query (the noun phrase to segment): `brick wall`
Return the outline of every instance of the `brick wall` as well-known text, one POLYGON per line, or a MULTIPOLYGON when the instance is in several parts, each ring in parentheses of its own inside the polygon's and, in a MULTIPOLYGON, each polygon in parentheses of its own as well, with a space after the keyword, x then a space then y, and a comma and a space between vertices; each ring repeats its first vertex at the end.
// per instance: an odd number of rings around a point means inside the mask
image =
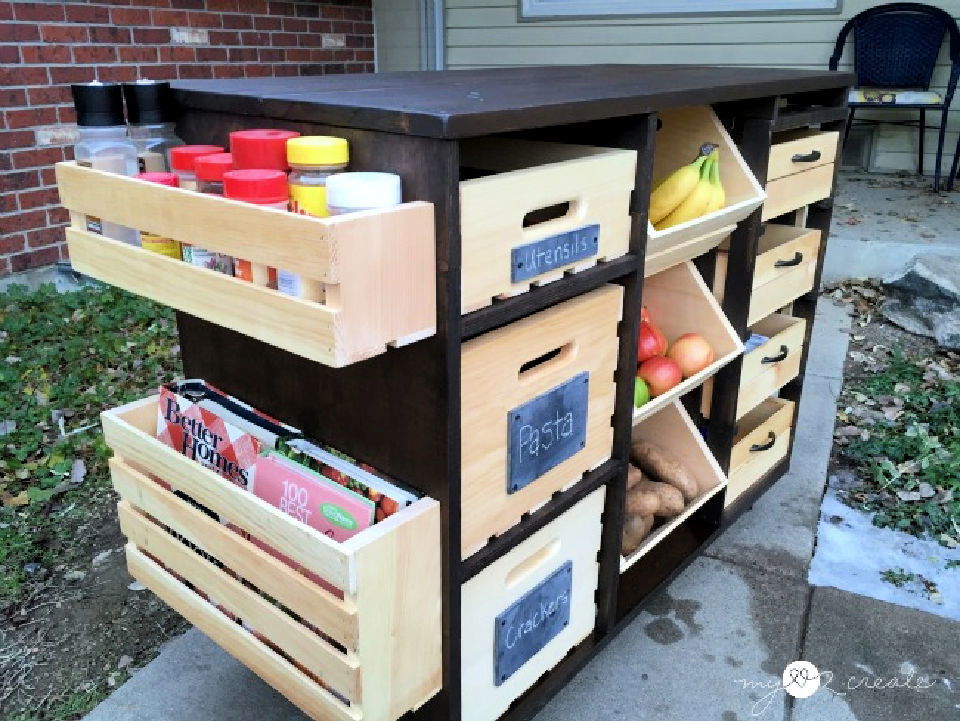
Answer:
POLYGON ((66 259, 63 229, 68 217, 58 203, 52 163, 72 157, 71 137, 61 126, 74 122, 69 84, 91 81, 128 82, 143 78, 158 80, 330 74, 372 72, 374 56, 371 0, 290 0, 127 0, 16 2, 0 0, 0 276, 66 259))

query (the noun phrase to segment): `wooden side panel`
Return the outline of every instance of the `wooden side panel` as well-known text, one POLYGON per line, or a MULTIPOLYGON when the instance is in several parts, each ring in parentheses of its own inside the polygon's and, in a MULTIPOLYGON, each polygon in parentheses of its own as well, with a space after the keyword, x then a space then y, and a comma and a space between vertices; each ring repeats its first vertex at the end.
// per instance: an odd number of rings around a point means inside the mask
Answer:
POLYGON ((358 591, 354 598, 358 609, 360 637, 358 651, 362 661, 363 721, 393 721, 409 710, 417 708, 440 690, 442 683, 442 620, 440 522, 440 507, 436 501, 425 499, 403 511, 402 518, 387 519, 354 539, 357 543, 354 552, 358 591))
POLYGON ((838 147, 839 135, 837 131, 822 131, 810 129, 805 129, 778 135, 775 142, 771 147, 767 176, 768 182, 789 175, 834 162, 838 147))
POLYGON ((598 576, 597 556, 601 539, 601 519, 605 490, 601 487, 554 521, 528 538, 466 583, 461 589, 463 618, 461 634, 462 680, 462 721, 495 721, 509 705, 541 676, 560 662, 570 649, 592 632, 596 614, 594 597, 598 576), (572 587, 569 624, 502 684, 495 685, 495 626, 497 616, 525 594, 540 584, 567 561, 572 561, 572 587))
POLYGON ((648 250, 645 258, 644 273, 646 278, 685 261, 691 260, 703 255, 721 243, 735 229, 736 225, 729 225, 694 237, 690 240, 662 245, 660 250, 648 250))
POLYGON ((128 544, 126 550, 129 572, 165 602, 302 710, 313 719, 320 721, 361 721, 362 717, 358 710, 346 707, 328 691, 313 681, 293 665, 171 575, 132 544, 128 544))
POLYGON ((517 523, 522 515, 544 503, 557 491, 576 483, 586 472, 611 457, 613 430, 610 422, 613 413, 618 346, 617 327, 621 317, 623 288, 608 285, 472 340, 463 346, 462 361, 462 544, 462 557, 467 557, 491 538, 517 523), (565 382, 584 370, 590 373, 585 447, 520 490, 507 494, 508 461, 507 457, 508 415, 511 410, 565 382), (522 374, 524 365, 557 350, 556 356, 522 374))
POLYGON ((507 167, 509 171, 460 183, 463 266, 462 275, 462 308, 465 313, 488 305, 496 298, 514 295, 527 291, 532 285, 561 277, 564 271, 592 266, 599 260, 607 260, 623 256, 628 250, 630 226, 629 202, 634 183, 636 152, 520 140, 486 139, 463 144, 463 164, 495 169, 507 167), (598 252, 596 256, 554 268, 547 277, 539 276, 516 283, 511 282, 511 250, 516 247, 591 224, 599 225, 598 252), (566 202, 571 203, 568 212, 562 217, 524 228, 524 218, 529 212, 566 202))
POLYGON ((826 164, 812 169, 784 177, 768 182, 766 186, 767 198, 763 206, 761 220, 766 221, 828 197, 832 191, 834 176, 834 164, 826 164))

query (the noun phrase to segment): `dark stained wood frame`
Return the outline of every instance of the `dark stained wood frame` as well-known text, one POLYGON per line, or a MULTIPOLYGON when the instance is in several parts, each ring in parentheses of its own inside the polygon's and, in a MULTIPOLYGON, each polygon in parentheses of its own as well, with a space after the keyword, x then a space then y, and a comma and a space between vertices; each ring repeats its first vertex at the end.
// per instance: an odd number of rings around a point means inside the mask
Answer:
MULTIPOLYGON (((789 468, 789 456, 725 510, 723 493, 715 496, 621 576, 620 541, 632 418, 632 401, 649 198, 658 108, 712 102, 759 181, 764 182, 772 132, 811 125, 842 130, 849 75, 787 71, 756 77, 752 70, 658 66, 657 89, 640 88, 628 99, 620 66, 604 66, 621 79, 605 95, 596 69, 567 69, 574 85, 592 100, 530 107, 525 112, 501 97, 497 111, 477 112, 466 99, 458 112, 434 110, 406 114, 394 108, 350 107, 363 88, 387 98, 394 87, 407 103, 425 102, 481 77, 485 71, 430 74, 433 79, 406 73, 324 79, 325 91, 309 93, 305 78, 184 84, 178 95, 187 108, 179 124, 180 135, 192 143, 222 142, 230 130, 266 126, 346 137, 350 141, 352 170, 390 169, 402 175, 405 200, 430 200, 436 211, 437 335, 344 369, 327 368, 184 313, 177 314, 186 377, 200 377, 425 492, 442 504, 444 689, 420 709, 403 717, 412 721, 460 721, 460 585, 599 487, 606 487, 595 632, 516 701, 501 721, 528 720, 661 589, 789 468), (460 558, 460 346, 464 341, 612 281, 625 287, 611 459, 463 562, 460 558), (638 150, 629 254, 461 317, 460 312, 459 151, 457 138, 508 131, 536 138, 638 150), (696 83, 715 83, 694 93, 696 83)), ((744 339, 749 295, 761 224, 759 209, 739 225, 731 239, 724 312, 744 339)), ((716 375, 710 421, 699 419, 699 389, 683 400, 706 428, 708 443, 725 471, 736 429, 735 414, 741 364, 739 358, 716 375)), ((810 208, 808 224, 828 232, 833 203, 827 200, 810 208)), ((797 301, 793 312, 807 319, 808 341, 816 299, 815 290, 797 301)), ((782 396, 799 401, 806 358, 804 350, 800 377, 783 389, 782 396)), ((696 260, 707 281, 713 278, 714 251, 696 260)), ((514 76, 534 83, 538 69, 517 69, 514 76)), ((827 242, 823 242, 817 270, 817 284, 827 242)))

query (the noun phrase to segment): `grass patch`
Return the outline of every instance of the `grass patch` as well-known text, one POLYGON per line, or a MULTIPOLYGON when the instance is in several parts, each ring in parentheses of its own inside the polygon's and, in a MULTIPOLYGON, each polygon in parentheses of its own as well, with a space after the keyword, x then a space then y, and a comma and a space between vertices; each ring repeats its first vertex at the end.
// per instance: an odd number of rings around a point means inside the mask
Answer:
POLYGON ((868 375, 850 382, 844 393, 836 435, 841 457, 853 466, 860 481, 846 496, 849 503, 872 513, 875 525, 933 538, 948 547, 960 546, 960 378, 957 374, 960 356, 950 353, 924 359, 894 349, 885 363, 868 375))
POLYGON ((110 482, 106 462, 109 455, 100 431, 98 414, 103 410, 135 399, 179 375, 179 355, 173 311, 115 288, 92 288, 60 295, 49 285, 34 291, 15 285, 0 295, 0 528, 0 610, 19 601, 32 582, 77 559, 70 529, 78 525, 90 503, 104 503, 110 482))

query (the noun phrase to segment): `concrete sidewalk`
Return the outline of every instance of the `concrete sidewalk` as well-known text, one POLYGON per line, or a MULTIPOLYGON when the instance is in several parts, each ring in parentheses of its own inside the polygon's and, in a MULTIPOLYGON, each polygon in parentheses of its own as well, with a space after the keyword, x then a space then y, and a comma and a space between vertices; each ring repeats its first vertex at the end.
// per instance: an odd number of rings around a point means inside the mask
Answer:
MULTIPOLYGON (((690 721, 736 721, 759 717, 773 721, 900 721, 907 718, 928 721, 957 721, 960 711, 960 627, 948 620, 828 588, 811 588, 805 579, 813 552, 830 450, 836 399, 841 387, 849 321, 843 309, 821 300, 801 408, 791 471, 663 592, 538 715, 538 721, 690 721), (798 701, 786 695, 779 684, 785 665, 803 658, 834 675, 830 688, 798 701), (910 672, 932 679, 930 688, 903 687, 910 672), (874 690, 878 677, 888 686, 897 678, 899 687, 874 690)), ((194 629, 166 646, 159 656, 86 717, 90 721, 304 721, 302 714, 194 629)))

